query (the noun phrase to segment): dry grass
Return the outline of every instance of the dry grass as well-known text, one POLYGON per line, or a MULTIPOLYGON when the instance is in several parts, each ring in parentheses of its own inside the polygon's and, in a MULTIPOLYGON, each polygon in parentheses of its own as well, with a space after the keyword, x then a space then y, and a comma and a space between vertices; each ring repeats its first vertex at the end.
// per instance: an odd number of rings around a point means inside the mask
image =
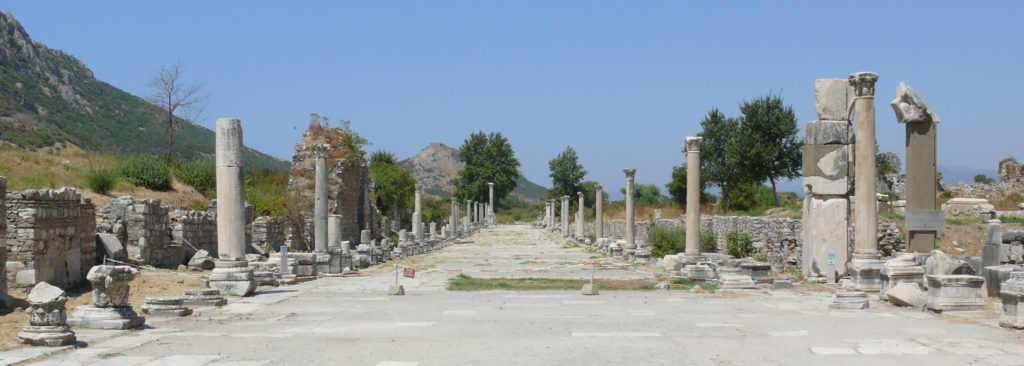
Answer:
MULTIPOLYGON (((186 288, 203 287, 200 273, 175 272, 159 270, 142 270, 140 274, 132 281, 129 302, 141 315, 141 307, 145 302, 145 297, 156 296, 182 296, 186 288)), ((17 335, 28 322, 27 313, 21 308, 28 305, 23 301, 27 297, 27 293, 12 288, 8 293, 17 300, 16 309, 6 314, 0 315, 0 352, 24 346, 17 343, 17 335)), ((75 307, 92 303, 91 286, 86 285, 73 288, 67 290, 69 298, 67 305, 69 317, 75 307)))
POLYGON ((7 177, 7 191, 44 188, 57 188, 63 186, 74 187, 85 197, 92 199, 97 208, 101 208, 118 196, 131 195, 137 198, 157 198, 172 208, 201 209, 209 205, 209 199, 193 188, 175 178, 172 183, 172 189, 168 191, 155 191, 134 186, 120 179, 108 195, 96 194, 85 185, 84 176, 92 168, 115 168, 118 159, 112 155, 86 152, 72 144, 62 145, 30 151, 22 149, 8 142, 0 142, 0 176, 7 177))

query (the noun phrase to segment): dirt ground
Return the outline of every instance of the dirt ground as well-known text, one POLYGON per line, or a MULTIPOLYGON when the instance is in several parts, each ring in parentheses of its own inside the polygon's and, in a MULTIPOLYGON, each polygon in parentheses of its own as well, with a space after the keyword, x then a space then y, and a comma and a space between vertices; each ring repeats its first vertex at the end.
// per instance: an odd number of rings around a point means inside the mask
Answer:
MULTIPOLYGON (((139 275, 131 283, 129 302, 138 313, 142 314, 141 307, 145 302, 145 297, 158 296, 182 296, 187 288, 204 287, 201 277, 204 273, 196 272, 180 272, 164 270, 142 269, 139 275)), ((25 347, 17 342, 17 335, 28 322, 28 317, 24 309, 28 304, 23 300, 27 297, 27 293, 14 289, 10 289, 9 294, 16 299, 15 304, 15 310, 0 314, 0 351, 25 347)), ((87 284, 68 289, 67 315, 70 315, 77 306, 91 304, 92 300, 91 286, 87 284)))

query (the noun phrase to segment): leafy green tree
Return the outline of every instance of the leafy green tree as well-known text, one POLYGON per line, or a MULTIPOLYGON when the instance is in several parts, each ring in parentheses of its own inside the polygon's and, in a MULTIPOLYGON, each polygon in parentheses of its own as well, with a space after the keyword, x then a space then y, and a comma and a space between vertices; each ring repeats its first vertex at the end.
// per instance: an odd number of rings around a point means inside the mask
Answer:
POLYGON ((461 159, 465 163, 465 167, 459 171, 454 183, 455 187, 454 195, 459 201, 472 200, 484 202, 488 199, 488 182, 494 182, 494 196, 496 203, 512 192, 520 175, 518 169, 520 165, 508 140, 500 133, 485 133, 481 131, 472 134, 464 142, 459 150, 461 159))
POLYGON ((994 183, 994 179, 990 178, 983 174, 979 174, 974 176, 973 180, 975 183, 984 184, 990 184, 994 183))
MULTIPOLYGON (((584 201, 586 207, 596 207, 596 185, 599 184, 595 181, 585 181, 581 183, 581 188, 584 195, 584 201)), ((605 192, 602 197, 602 204, 607 207, 609 200, 607 192, 605 192)))
POLYGON ((567 195, 571 197, 570 201, 574 200, 577 192, 583 192, 581 183, 584 177, 587 173, 579 162, 576 151, 569 145, 565 150, 549 161, 550 176, 552 180, 552 188, 548 190, 548 199, 558 199, 563 196, 567 195))
MULTIPOLYGON (((699 135, 703 138, 701 146, 701 165, 702 185, 718 186, 722 193, 722 206, 725 213, 729 212, 731 202, 729 194, 732 190, 731 185, 737 184, 744 185, 753 180, 736 164, 731 164, 730 161, 738 159, 736 150, 743 148, 740 144, 733 141, 739 138, 740 123, 739 119, 726 116, 716 108, 712 108, 701 121, 702 131, 699 135)), ((676 174, 674 170, 673 177, 674 182, 676 174)), ((685 170, 681 174, 685 178, 685 170)), ((682 186, 685 191, 685 181, 682 186)), ((687 154, 684 146, 683 153, 687 154)))
MULTIPOLYGON (((681 207, 685 207, 687 198, 686 194, 687 188, 687 165, 684 163, 683 165, 674 167, 672 171, 672 180, 665 187, 671 197, 672 201, 681 207)), ((702 203, 709 202, 713 199, 711 196, 705 192, 707 181, 703 173, 700 182, 700 200, 702 203)))
MULTIPOLYGON (((661 195, 661 190, 657 185, 651 184, 634 184, 634 200, 636 205, 660 205, 665 203, 667 199, 661 195)), ((620 191, 623 195, 627 194, 625 188, 621 188, 620 191)))
MULTIPOLYGON (((792 107, 785 105, 781 96, 769 94, 749 101, 745 101, 739 106, 743 116, 739 124, 738 132, 729 147, 728 162, 740 168, 744 176, 755 182, 770 181, 772 188, 772 193, 776 193, 776 184, 779 179, 799 177, 802 163, 802 151, 803 141, 798 137, 799 131, 795 114, 792 107)), ((774 206, 780 205, 777 196, 774 200, 774 206)))
MULTIPOLYGON (((450 213, 450 200, 443 198, 437 198, 429 196, 424 196, 421 201, 423 212, 423 219, 424 223, 427 223, 429 230, 429 223, 435 222, 441 225, 449 221, 450 213)), ((440 236, 440 231, 438 233, 440 236)))
POLYGON ((395 162, 394 154, 388 151, 378 150, 371 155, 369 167, 371 178, 376 184, 374 195, 378 208, 384 212, 389 212, 395 215, 405 216, 407 209, 414 198, 416 180, 409 171, 399 166, 395 162))

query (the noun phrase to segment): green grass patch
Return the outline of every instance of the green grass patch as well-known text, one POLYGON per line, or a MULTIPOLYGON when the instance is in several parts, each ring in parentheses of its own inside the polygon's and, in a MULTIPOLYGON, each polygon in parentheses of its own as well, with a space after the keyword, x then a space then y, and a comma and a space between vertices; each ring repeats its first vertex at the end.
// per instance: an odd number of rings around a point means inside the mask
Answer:
MULTIPOLYGON (((499 290, 515 290, 519 291, 538 290, 580 290, 584 284, 588 284, 590 280, 579 279, 533 278, 476 278, 464 274, 460 274, 450 280, 447 289, 451 291, 476 291, 499 290)), ((595 279, 595 283, 600 290, 654 290, 657 282, 650 280, 611 280, 595 279)))
POLYGON ((980 218, 947 218, 946 223, 950 225, 955 225, 959 226, 966 225, 981 223, 980 218))
POLYGON ((698 286, 705 290, 709 292, 714 292, 717 288, 717 284, 714 282, 701 282, 695 281, 688 278, 678 277, 673 279, 671 285, 671 289, 688 290, 694 287, 698 286))
POLYGON ((1004 224, 1008 223, 1012 223, 1022 225, 1024 225, 1024 218, 1020 217, 999 216, 999 220, 1004 224))

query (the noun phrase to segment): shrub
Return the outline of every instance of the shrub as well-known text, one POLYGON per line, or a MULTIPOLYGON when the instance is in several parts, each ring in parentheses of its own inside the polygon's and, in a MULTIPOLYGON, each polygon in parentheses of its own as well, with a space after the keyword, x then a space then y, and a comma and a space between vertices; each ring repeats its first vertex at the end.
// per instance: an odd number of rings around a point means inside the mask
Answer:
POLYGON ((700 244, 700 251, 703 253, 712 253, 717 252, 717 239, 715 234, 711 231, 705 231, 701 233, 700 244))
POLYGON ((195 159, 187 161, 175 161, 172 166, 172 170, 175 176, 182 180, 185 183, 193 187, 203 194, 209 196, 216 190, 216 170, 214 161, 206 160, 195 159))
POLYGON ((685 244, 686 238, 685 228, 672 229, 657 227, 653 227, 648 231, 646 241, 651 247, 652 255, 656 257, 662 257, 666 255, 679 253, 685 251, 685 244))
POLYGON ((88 187, 95 192, 100 194, 105 195, 112 189, 117 180, 117 173, 111 169, 101 168, 97 169, 90 169, 85 175, 85 180, 88 187))
POLYGON ((118 173, 133 185, 155 190, 169 190, 171 187, 171 172, 166 164, 154 156, 136 156, 122 161, 118 168, 118 173))
POLYGON ((739 233, 734 231, 727 234, 727 240, 726 253, 737 258, 743 258, 749 255, 752 251, 752 240, 749 234, 745 233, 739 233))

